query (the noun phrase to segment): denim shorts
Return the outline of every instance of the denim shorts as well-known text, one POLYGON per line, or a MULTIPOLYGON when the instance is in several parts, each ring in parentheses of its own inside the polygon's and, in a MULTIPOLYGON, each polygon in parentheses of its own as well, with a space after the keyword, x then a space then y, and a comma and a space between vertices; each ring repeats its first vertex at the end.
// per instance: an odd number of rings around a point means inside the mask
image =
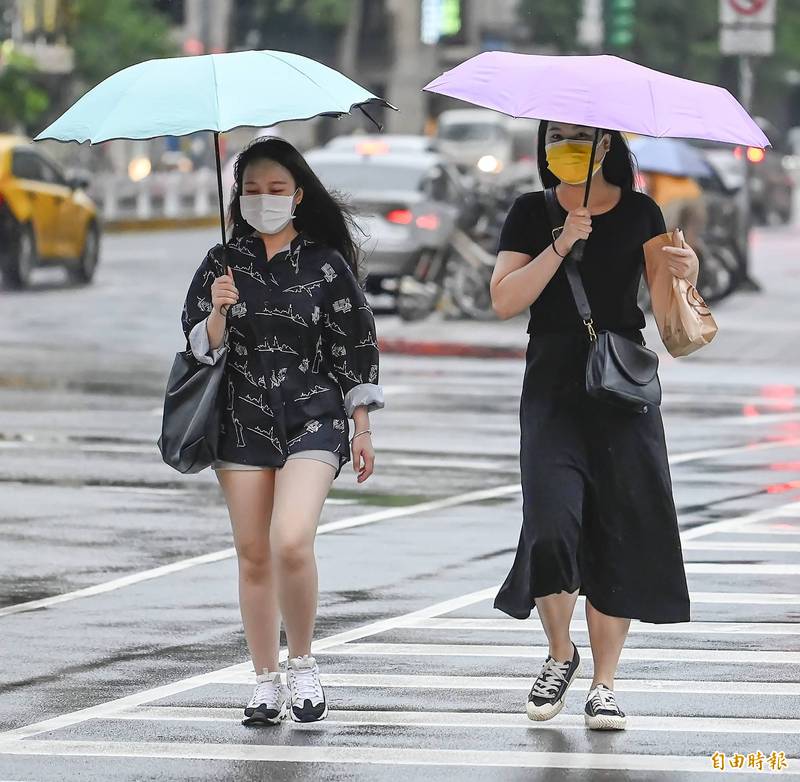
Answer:
MULTIPOLYGON (((340 460, 338 455, 330 451, 324 450, 307 450, 290 454, 287 460, 298 459, 310 459, 328 464, 338 472, 340 465, 340 460)), ((253 471, 260 470, 278 469, 273 467, 262 467, 255 465, 249 465, 223 461, 217 461, 212 464, 212 469, 217 470, 253 471)))

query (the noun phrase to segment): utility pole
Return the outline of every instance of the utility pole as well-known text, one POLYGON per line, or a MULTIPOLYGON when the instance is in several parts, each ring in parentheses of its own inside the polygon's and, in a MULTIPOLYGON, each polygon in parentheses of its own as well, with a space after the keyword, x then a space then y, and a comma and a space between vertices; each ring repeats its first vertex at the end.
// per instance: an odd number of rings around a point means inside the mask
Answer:
MULTIPOLYGON (((749 274, 749 264, 747 260, 749 243, 749 236, 752 225, 751 215, 752 211, 752 166, 748 158, 747 150, 743 149, 741 160, 743 168, 743 183, 740 194, 741 210, 743 217, 740 229, 742 234, 741 240, 745 259, 742 270, 742 278, 739 289, 756 292, 762 288, 749 274)), ((738 59, 739 69, 739 100, 746 111, 750 114, 752 105, 754 80, 754 72, 752 58, 747 54, 740 54, 738 59)))
POLYGON ((420 84, 433 75, 435 70, 435 46, 421 42, 421 0, 388 0, 393 20, 393 62, 389 79, 388 100, 403 110, 398 112, 390 111, 387 117, 387 128, 390 132, 421 133, 425 120, 425 95, 420 89, 420 84))
POLYGON ((578 42, 586 49, 593 53, 601 51, 604 38, 603 0, 582 0, 582 15, 578 22, 577 35, 578 42))
MULTIPOLYGON (((754 79, 753 56, 770 56, 774 50, 774 30, 777 0, 720 0, 719 10, 720 28, 719 44, 721 53, 738 56, 739 72, 739 100, 746 112, 751 113, 754 90, 754 79)), ((741 216, 740 233, 740 245, 742 260, 740 271, 742 290, 760 291, 759 285, 750 277, 748 266, 749 236, 751 225, 751 187, 752 165, 749 160, 747 147, 741 150, 742 184, 739 195, 741 216)))

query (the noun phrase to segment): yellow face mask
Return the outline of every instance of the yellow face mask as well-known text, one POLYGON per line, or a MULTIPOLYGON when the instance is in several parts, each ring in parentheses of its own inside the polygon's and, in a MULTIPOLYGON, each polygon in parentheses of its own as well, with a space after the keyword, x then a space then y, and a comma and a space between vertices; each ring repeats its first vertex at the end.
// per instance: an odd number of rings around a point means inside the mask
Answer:
MULTIPOLYGON (((545 150, 548 169, 563 183, 573 185, 578 185, 586 182, 591 154, 592 141, 565 140, 546 144, 545 150)), ((600 150, 598 146, 592 173, 593 177, 601 167, 604 154, 599 156, 600 150)))

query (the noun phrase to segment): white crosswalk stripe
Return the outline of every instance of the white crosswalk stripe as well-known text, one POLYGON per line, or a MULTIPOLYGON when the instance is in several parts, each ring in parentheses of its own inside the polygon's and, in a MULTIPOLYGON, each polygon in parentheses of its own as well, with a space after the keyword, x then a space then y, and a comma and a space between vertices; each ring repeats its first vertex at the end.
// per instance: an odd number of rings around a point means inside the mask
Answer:
MULTIPOLYGON (((762 511, 731 523, 712 522, 710 536, 702 526, 693 530, 691 549, 717 556, 719 551, 759 551, 758 563, 689 563, 686 568, 693 586, 693 604, 726 605, 725 621, 695 621, 678 625, 632 624, 631 633, 646 647, 628 646, 623 651, 616 688, 624 709, 626 699, 637 704, 626 733, 615 742, 615 752, 550 752, 538 737, 586 731, 579 701, 592 679, 578 679, 570 695, 571 707, 548 723, 532 723, 523 712, 533 673, 547 653, 546 646, 508 643, 505 633, 534 635, 540 645, 544 639, 537 617, 523 623, 498 614, 491 607, 496 584, 407 614, 347 630, 316 642, 312 650, 320 662, 331 710, 327 721, 309 726, 286 725, 258 743, 170 740, 174 726, 208 726, 205 730, 238 730, 242 703, 254 676, 247 662, 0 734, 0 755, 228 760, 262 762, 472 767, 549 768, 673 773, 675 779, 713 770, 710 754, 718 739, 741 741, 743 747, 763 738, 763 755, 786 750, 790 764, 780 772, 787 776, 800 776, 800 765, 789 754, 800 732, 796 709, 800 693, 799 622, 762 620, 760 610, 782 608, 784 620, 797 616, 800 593, 762 590, 764 575, 785 588, 800 566, 797 544, 756 543, 751 548, 713 539, 776 519, 781 509, 771 513, 762 511), (428 746, 420 737, 424 728, 458 738, 471 731, 495 731, 497 747, 476 750, 466 742, 428 746), (152 725, 155 731, 134 741, 107 740, 97 733, 108 720, 152 725), (668 732, 686 734, 686 754, 655 754, 637 737, 668 732), (720 679, 690 679, 692 662, 722 665, 720 679), (714 712, 714 698, 737 696, 740 713, 726 717, 714 712), (729 567, 737 570, 736 591, 712 591, 729 567), (707 701, 710 714, 680 714, 675 698, 696 705, 707 701), (528 733, 529 750, 503 746, 503 738, 523 732, 528 733), (518 706, 487 710, 485 704, 503 693, 518 706), (529 675, 501 675, 506 660, 518 661, 529 675), (205 706, 209 688, 224 695, 230 705, 205 706), (398 698, 417 695, 417 707, 392 706, 394 692, 398 698), (294 743, 285 740, 284 730, 302 730, 307 740, 294 743), (381 735, 368 729, 392 728, 392 743, 381 743, 381 735), (682 635, 691 648, 673 648, 668 639, 682 635), (696 738, 707 737, 708 754, 698 753, 696 738), (365 728, 364 742, 341 739, 365 728), (347 693, 347 708, 336 704, 347 693), (747 646, 730 648, 734 638, 747 646), (464 708, 465 697, 475 708, 464 708)), ((572 628, 590 667, 586 620, 575 618, 572 628)))

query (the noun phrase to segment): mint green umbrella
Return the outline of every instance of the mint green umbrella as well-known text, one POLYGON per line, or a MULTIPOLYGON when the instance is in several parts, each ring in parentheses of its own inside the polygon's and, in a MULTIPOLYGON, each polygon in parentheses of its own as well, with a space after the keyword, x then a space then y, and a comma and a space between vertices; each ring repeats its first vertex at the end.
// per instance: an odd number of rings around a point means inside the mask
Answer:
POLYGON ((283 121, 308 119, 318 116, 340 116, 370 104, 393 107, 335 70, 306 57, 286 52, 264 50, 151 60, 134 65, 112 75, 88 92, 36 138, 95 143, 116 139, 149 139, 161 136, 180 136, 206 130, 214 133, 222 230, 225 243, 224 217, 219 150, 219 133, 243 126, 266 127, 283 121))

